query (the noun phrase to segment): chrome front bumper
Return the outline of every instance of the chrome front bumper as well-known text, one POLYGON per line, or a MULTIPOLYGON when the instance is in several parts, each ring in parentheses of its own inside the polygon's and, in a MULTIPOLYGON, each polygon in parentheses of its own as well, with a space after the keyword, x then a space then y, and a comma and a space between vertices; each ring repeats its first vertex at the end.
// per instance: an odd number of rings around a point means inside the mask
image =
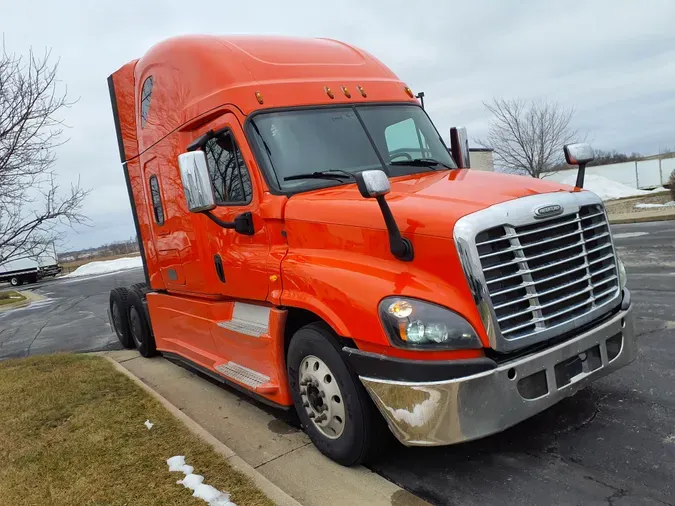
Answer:
POLYGON ((481 438, 504 430, 546 409, 596 380, 632 362, 637 354, 632 311, 630 306, 599 325, 574 338, 544 350, 501 364, 497 368, 469 376, 444 381, 424 382, 405 382, 359 376, 362 382, 398 440, 408 446, 429 446, 446 445, 481 438))

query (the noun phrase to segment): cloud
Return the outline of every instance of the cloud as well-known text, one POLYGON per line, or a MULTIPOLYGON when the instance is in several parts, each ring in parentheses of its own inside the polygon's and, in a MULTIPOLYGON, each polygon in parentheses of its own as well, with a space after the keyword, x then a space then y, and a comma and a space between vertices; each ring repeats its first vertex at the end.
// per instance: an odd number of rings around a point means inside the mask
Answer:
POLYGON ((427 110, 445 138, 452 125, 467 125, 471 139, 485 135, 489 118, 481 103, 495 96, 530 98, 547 97, 576 108, 576 122, 600 148, 653 153, 663 146, 675 147, 675 103, 671 91, 675 76, 675 38, 670 27, 675 16, 675 2, 668 0, 631 1, 627 0, 598 0, 557 2, 481 0, 470 2, 439 0, 344 0, 340 2, 292 1, 220 2, 194 5, 172 0, 93 2, 78 0, 66 4, 44 0, 27 0, 4 5, 2 14, 6 47, 17 52, 48 47, 61 59, 59 76, 78 103, 65 113, 70 142, 60 149, 57 168, 62 184, 78 179, 93 191, 85 206, 94 226, 64 233, 69 243, 81 247, 128 237, 134 233, 119 159, 106 82, 107 76, 126 62, 143 54, 151 45, 169 36, 186 33, 255 33, 331 37, 350 42, 376 55, 416 91, 425 91, 427 110))

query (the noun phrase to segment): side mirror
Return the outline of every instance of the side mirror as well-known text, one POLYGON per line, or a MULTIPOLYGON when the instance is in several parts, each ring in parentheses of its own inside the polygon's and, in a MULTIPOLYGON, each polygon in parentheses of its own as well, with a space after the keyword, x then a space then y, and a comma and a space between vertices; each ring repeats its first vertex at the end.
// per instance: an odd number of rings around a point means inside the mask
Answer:
POLYGON ((586 164, 593 161, 595 157, 593 148, 587 143, 575 143, 566 145, 563 148, 567 163, 571 165, 578 165, 579 169, 577 174, 576 187, 579 188, 583 188, 586 164))
POLYGON ((398 259, 404 261, 412 261, 414 257, 414 253, 412 243, 406 238, 402 237, 401 233, 384 196, 390 192, 391 186, 388 177, 384 171, 380 170, 366 170, 354 174, 358 189, 364 198, 376 198, 384 219, 389 238, 391 253, 398 259))
POLYGON ((451 153, 459 169, 460 168, 470 168, 470 154, 466 127, 453 127, 450 132, 451 146, 451 153))
POLYGON ((192 151, 179 155, 178 160, 181 178, 186 199, 189 211, 195 213, 209 211, 216 207, 215 199, 211 185, 205 154, 203 151, 192 151))
POLYGON ((388 178, 384 171, 380 170, 366 170, 355 174, 356 183, 361 195, 365 198, 374 198, 388 194, 391 189, 390 183, 388 178))

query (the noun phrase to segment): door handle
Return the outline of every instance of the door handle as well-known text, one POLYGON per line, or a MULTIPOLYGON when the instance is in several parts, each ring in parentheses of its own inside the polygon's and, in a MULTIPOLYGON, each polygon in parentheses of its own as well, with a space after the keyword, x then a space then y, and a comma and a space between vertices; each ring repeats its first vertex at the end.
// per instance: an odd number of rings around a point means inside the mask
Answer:
POLYGON ((226 282, 223 265, 222 260, 219 254, 214 255, 214 261, 216 272, 221 282, 224 283, 226 282))

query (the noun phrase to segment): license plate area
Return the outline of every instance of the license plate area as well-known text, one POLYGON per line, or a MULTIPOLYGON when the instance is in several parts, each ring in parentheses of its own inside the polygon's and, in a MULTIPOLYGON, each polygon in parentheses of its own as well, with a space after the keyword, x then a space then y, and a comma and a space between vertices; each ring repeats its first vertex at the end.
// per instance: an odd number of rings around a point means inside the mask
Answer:
POLYGON ((600 345, 596 345, 588 349, 561 362, 555 365, 554 369, 557 388, 559 389, 574 382, 575 381, 602 367, 602 362, 600 350, 600 345))

